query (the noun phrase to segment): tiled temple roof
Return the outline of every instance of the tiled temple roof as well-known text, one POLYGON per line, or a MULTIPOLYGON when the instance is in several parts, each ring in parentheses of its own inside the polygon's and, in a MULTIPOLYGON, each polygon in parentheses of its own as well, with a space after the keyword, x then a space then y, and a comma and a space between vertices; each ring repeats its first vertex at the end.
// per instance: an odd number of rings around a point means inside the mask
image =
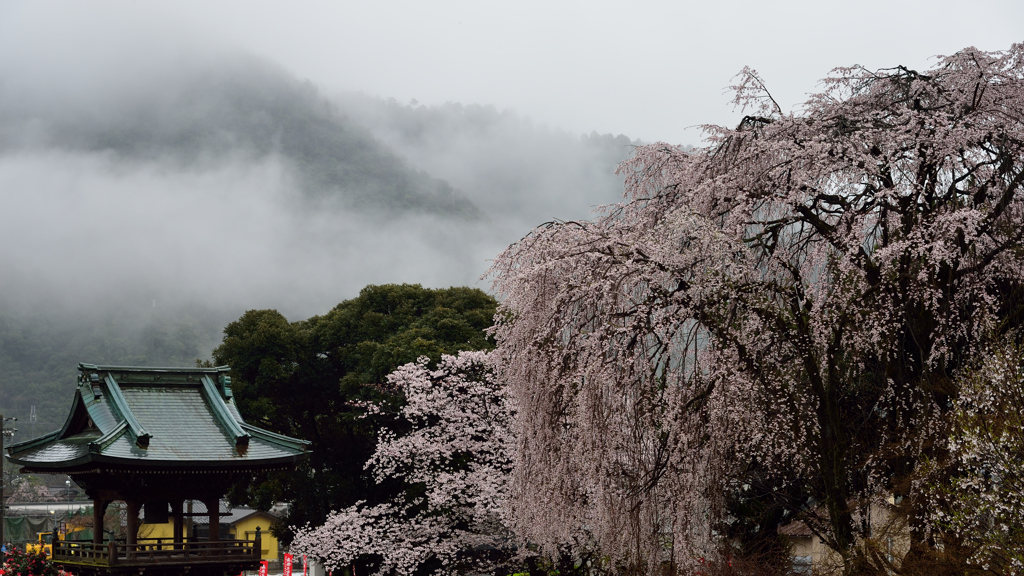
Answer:
POLYGON ((63 428, 45 436, 11 446, 8 450, 11 461, 31 471, 54 472, 101 467, 140 469, 160 468, 177 469, 212 468, 224 470, 266 469, 281 465, 290 465, 309 456, 309 442, 276 434, 245 423, 235 405, 227 367, 205 368, 149 368, 79 364, 80 375, 71 410, 63 428))

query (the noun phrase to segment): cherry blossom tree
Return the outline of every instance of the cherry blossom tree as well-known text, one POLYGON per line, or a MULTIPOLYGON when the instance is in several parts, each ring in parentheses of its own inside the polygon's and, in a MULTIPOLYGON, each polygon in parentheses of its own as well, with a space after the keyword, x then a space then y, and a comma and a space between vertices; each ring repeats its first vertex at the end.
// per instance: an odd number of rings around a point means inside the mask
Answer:
MULTIPOLYGON (((379 574, 491 572, 519 557, 503 511, 512 467, 510 432, 512 414, 505 388, 496 381, 489 352, 461 352, 457 356, 443 355, 436 369, 430 369, 427 357, 401 367, 388 376, 388 384, 404 394, 406 402, 397 416, 412 429, 405 435, 382 429, 377 447, 367 466, 378 482, 399 480, 407 489, 394 500, 371 506, 363 502, 329 514, 325 525, 297 528, 292 548, 299 553, 315 558, 330 570, 338 570, 360 559, 370 559, 379 574)), ((368 412, 379 412, 382 407, 370 404, 368 412)))
POLYGON ((935 510, 936 522, 946 527, 973 551, 972 562, 996 573, 1024 574, 1024 349, 1017 339, 1008 338, 992 347, 976 367, 965 372, 959 396, 953 406, 953 424, 949 447, 952 464, 957 470, 951 481, 938 486, 941 493, 938 500, 947 504, 935 510))
POLYGON ((520 411, 510 506, 513 529, 545 550, 581 531, 590 532, 608 557, 639 569, 681 569, 717 552, 744 522, 735 511, 756 502, 771 513, 744 528, 763 540, 786 518, 800 517, 852 568, 862 557, 857 544, 871 529, 865 519, 871 499, 890 493, 908 503, 912 543, 907 565, 935 542, 917 475, 923 460, 944 449, 945 422, 958 393, 953 375, 981 351, 987 339, 1021 324, 1024 270, 1024 44, 999 53, 970 48, 939 60, 932 70, 837 68, 798 112, 782 112, 754 70, 744 70, 735 89, 736 103, 749 113, 735 128, 705 126, 709 146, 692 151, 661 143, 645 146, 619 168, 626 178, 626 197, 593 221, 553 222, 538 228, 498 256, 491 272, 502 301, 495 329, 501 372, 520 411))

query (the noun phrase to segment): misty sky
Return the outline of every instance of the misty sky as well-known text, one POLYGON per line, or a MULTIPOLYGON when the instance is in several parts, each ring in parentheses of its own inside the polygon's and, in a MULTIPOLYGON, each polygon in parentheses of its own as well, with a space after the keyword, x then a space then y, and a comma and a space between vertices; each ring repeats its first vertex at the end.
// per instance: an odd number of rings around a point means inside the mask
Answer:
MULTIPOLYGON (((577 144, 580 133, 624 134, 631 139, 699 145, 701 123, 732 124, 738 117, 724 88, 745 64, 758 70, 784 109, 799 104, 832 67, 844 65, 929 67, 931 57, 971 45, 994 51, 1021 40, 1024 4, 1018 1, 690 2, 377 0, 373 2, 155 1, 30 2, 0 0, 0 138, 0 244, 0 297, 71 298, 76 303, 126 298, 148 305, 158 301, 198 299, 232 308, 277 307, 299 318, 324 311, 369 283, 416 282, 429 286, 474 285, 496 252, 547 219, 584 217, 590 206, 615 200, 612 167, 577 144), (311 98, 340 98, 352 92, 439 107, 449 102, 490 105, 515 114, 497 117, 479 134, 464 127, 429 134, 431 146, 395 134, 393 117, 367 129, 416 169, 453 185, 456 196, 484 211, 485 219, 471 222, 406 211, 384 220, 350 208, 314 212, 295 209, 304 176, 294 154, 260 152, 228 138, 223 150, 199 150, 188 163, 166 142, 177 118, 201 124, 223 101, 201 101, 205 92, 192 90, 210 77, 260 88, 310 81, 317 91, 311 98), (154 151, 147 155, 55 141, 51 134, 73 134, 93 143, 130 129, 154 151), (161 134, 140 137, 137 127, 150 125, 161 134)), ((388 116, 371 102, 363 112, 388 116)))
POLYGON ((200 52, 216 45, 238 47, 266 56, 325 89, 358 90, 403 101, 485 103, 514 109, 541 122, 577 132, 622 133, 641 140, 697 143, 700 133, 690 127, 704 123, 730 123, 735 117, 723 89, 745 64, 759 70, 784 108, 799 104, 833 66, 860 64, 873 68, 902 64, 923 69, 934 55, 948 54, 970 44, 986 50, 1002 49, 1023 38, 1024 4, 1016 0, 953 0, 769 1, 573 0, 569 1, 399 0, 288 3, 250 0, 139 2, 19 2, 4 0, 0 2, 0 58, 30 59, 45 51, 71 68, 79 50, 131 51, 140 44, 153 44, 170 53, 183 47, 200 52))

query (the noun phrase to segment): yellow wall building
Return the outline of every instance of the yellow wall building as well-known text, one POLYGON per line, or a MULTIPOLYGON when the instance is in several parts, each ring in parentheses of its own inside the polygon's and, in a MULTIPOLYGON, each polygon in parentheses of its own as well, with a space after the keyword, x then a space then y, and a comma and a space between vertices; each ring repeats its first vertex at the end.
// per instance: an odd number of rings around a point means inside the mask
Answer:
MULTIPOLYGON (((227 510, 222 507, 222 515, 220 521, 222 537, 251 540, 255 537, 256 529, 260 528, 262 549, 260 558, 270 561, 275 561, 279 559, 279 548, 277 539, 270 533, 269 528, 272 523, 278 519, 275 515, 262 511, 245 508, 238 508, 227 510)), ((148 523, 143 520, 139 526, 138 539, 173 538, 173 522, 159 523, 148 523)), ((195 510, 200 512, 204 515, 193 517, 194 527, 200 537, 205 539, 208 532, 208 521, 205 516, 206 512, 204 506, 202 510, 195 510)), ((192 535, 191 528, 186 535, 192 535)))

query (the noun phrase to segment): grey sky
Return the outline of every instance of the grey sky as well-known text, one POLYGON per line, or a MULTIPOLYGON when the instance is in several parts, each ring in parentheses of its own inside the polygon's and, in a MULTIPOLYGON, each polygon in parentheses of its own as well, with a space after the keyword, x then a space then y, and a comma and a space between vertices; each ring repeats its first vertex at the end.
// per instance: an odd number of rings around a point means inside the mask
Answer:
MULTIPOLYGON (((378 0, 373 2, 165 1, 0 1, 0 225, 0 295, 23 294, 26 301, 131 299, 143 302, 198 299, 232 308, 277 307, 302 316, 321 312, 370 283, 417 282, 430 286, 473 285, 502 248, 551 218, 586 218, 591 206, 616 201, 620 185, 611 173, 615 162, 578 138, 578 133, 619 133, 641 140, 699 144, 701 123, 733 124, 738 117, 724 88, 745 64, 757 68, 784 109, 801 102, 832 67, 844 65, 929 67, 929 58, 971 45, 987 50, 1007 49, 1024 27, 1024 3, 1017 1, 930 2, 866 1, 854 3, 802 2, 538 1, 378 0), (466 223, 407 211, 382 224, 356 209, 312 214, 295 208, 301 183, 294 158, 230 148, 191 165, 167 156, 175 128, 216 109, 216 94, 189 89, 205 76, 252 91, 289 84, 249 60, 279 64, 282 76, 308 79, 340 103, 357 91, 402 102, 487 104, 519 113, 499 116, 482 131, 437 124, 423 144, 404 140, 378 123, 375 134, 415 168, 447 181, 491 219, 466 223), (96 141, 118 137, 144 149, 139 154, 42 138, 51 124, 96 141), (145 142, 161 144, 164 156, 145 156, 145 142), (120 277, 93 273, 98 267, 131 271, 120 277), (202 283, 190 279, 198 268, 206 269, 202 283), (143 126, 153 134, 126 130, 143 126)), ((371 98, 347 111, 369 127, 382 102, 371 98)), ((611 143, 625 155, 629 145, 611 143)))
POLYGON ((380 0, 372 2, 185 1, 161 2, 0 2, 0 58, 25 58, 24 50, 50 50, 56 62, 85 50, 123 52, 141 44, 165 48, 170 58, 175 49, 241 48, 267 57, 328 91, 357 90, 402 101, 484 103, 515 110, 545 124, 577 132, 624 133, 636 139, 697 143, 699 132, 689 127, 702 123, 732 123, 736 117, 722 89, 745 64, 759 70, 784 108, 798 103, 833 66, 859 64, 874 68, 899 64, 927 68, 930 57, 971 45, 988 50, 1002 49, 1021 39, 1024 4, 1016 0, 930 1, 871 0, 854 2, 798 1, 592 1, 380 0))

